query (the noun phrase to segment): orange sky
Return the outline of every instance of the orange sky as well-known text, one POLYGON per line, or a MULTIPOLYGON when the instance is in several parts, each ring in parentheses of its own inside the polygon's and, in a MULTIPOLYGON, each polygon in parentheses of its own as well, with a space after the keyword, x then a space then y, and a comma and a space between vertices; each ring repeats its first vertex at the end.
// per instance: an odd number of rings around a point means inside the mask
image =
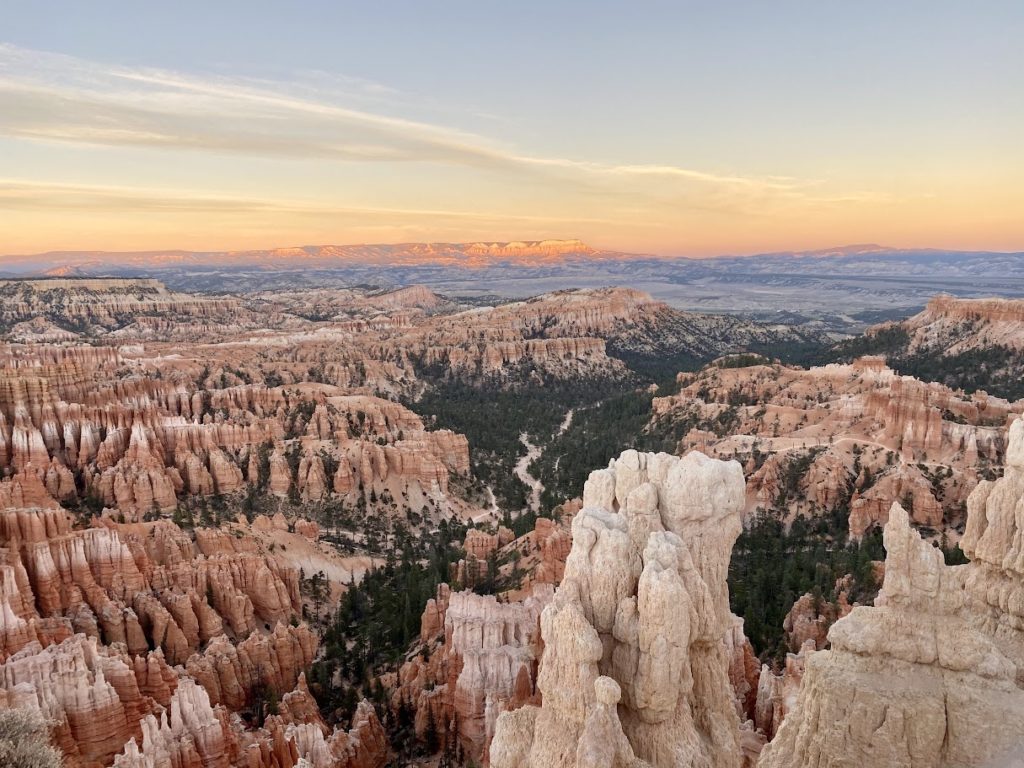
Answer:
POLYGON ((982 16, 953 3, 868 4, 839 11, 783 2, 769 12, 754 2, 743 6, 750 25, 733 25, 734 16, 693 2, 637 16, 603 8, 544 7, 545 26, 526 15, 456 2, 443 10, 402 3, 408 19, 399 26, 382 9, 300 11, 273 3, 253 11, 241 36, 236 15, 186 2, 173 13, 153 9, 127 20, 111 11, 68 4, 63 16, 28 7, 0 14, 0 198, 0 255, 56 250, 241 249, 332 243, 579 238, 606 249, 696 256, 810 249, 867 241, 895 246, 1024 251, 1024 50, 1021 6, 998 2, 982 16), (478 37, 494 27, 505 30, 500 39, 478 37))

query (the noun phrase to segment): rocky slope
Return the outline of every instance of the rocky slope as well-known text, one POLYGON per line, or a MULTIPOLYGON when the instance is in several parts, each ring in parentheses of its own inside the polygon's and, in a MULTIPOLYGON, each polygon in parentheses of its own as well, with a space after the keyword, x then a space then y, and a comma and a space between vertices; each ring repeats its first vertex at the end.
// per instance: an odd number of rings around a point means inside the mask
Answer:
POLYGON ((901 324, 911 333, 910 350, 940 349, 948 356, 972 349, 993 346, 1005 346, 1018 350, 1024 350, 1024 339, 1020 333, 1024 323, 1024 301, 1003 299, 958 299, 948 296, 939 296, 929 302, 925 310, 901 324))
POLYGON ((651 428, 680 436, 680 450, 696 447, 713 455, 741 459, 749 478, 746 510, 778 510, 788 518, 838 513, 847 515, 850 535, 861 536, 873 525, 885 523, 892 500, 902 500, 916 524, 940 531, 946 528, 954 541, 963 525, 966 499, 982 477, 988 476, 1002 463, 1005 445, 1003 428, 1009 419, 1024 410, 1024 402, 1012 403, 982 394, 969 395, 897 374, 876 358, 862 358, 851 364, 802 369, 773 364, 711 366, 697 374, 680 375, 680 394, 654 400, 651 428))
POLYGON ((967 530, 961 545, 973 562, 952 567, 910 527, 907 511, 894 503, 884 532, 887 554, 884 588, 874 607, 859 607, 835 625, 830 632, 831 650, 815 654, 809 659, 797 703, 760 760, 763 767, 835 765, 839 755, 856 755, 861 764, 901 766, 970 766, 1018 764, 1024 747, 1019 725, 1024 712, 1024 692, 1020 683, 1024 669, 1024 641, 1020 595, 1022 587, 1020 506, 1024 495, 1024 420, 1015 421, 1010 430, 1005 476, 998 480, 982 482, 970 496, 967 530))
MULTIPOLYGON (((385 368, 376 375, 401 381, 372 383, 391 390, 416 374, 413 369, 448 364, 457 375, 487 375, 526 364, 554 377, 621 373, 621 364, 606 357, 606 345, 622 356, 646 358, 670 355, 702 360, 739 349, 820 340, 816 335, 781 326, 764 326, 732 317, 681 312, 629 288, 562 291, 527 300, 460 312, 458 306, 419 285, 388 292, 347 289, 261 292, 245 298, 171 292, 155 279, 105 279, 0 280, 0 295, 5 297, 0 324, 12 341, 65 341, 76 338, 103 338, 121 345, 175 339, 188 342, 234 340, 234 349, 218 351, 244 354, 249 344, 271 349, 283 344, 291 348, 291 362, 324 362, 324 343, 344 343, 359 355, 341 355, 340 363, 354 357, 368 366, 375 363, 385 368)), ((342 386, 350 384, 330 371, 325 369, 320 376, 342 386)), ((294 367, 282 376, 305 376, 294 367)))
POLYGON ((893 367, 905 373, 969 391, 983 390, 993 394, 1016 399, 1024 396, 1020 381, 1024 368, 1024 299, 957 299, 950 296, 939 296, 930 300, 923 311, 899 323, 887 323, 869 328, 863 336, 840 344, 827 354, 840 359, 867 352, 885 355, 893 367))
POLYGON ((544 361, 550 358, 585 360, 589 368, 572 368, 569 374, 592 376, 606 368, 608 373, 621 373, 622 363, 615 356, 629 363, 654 361, 665 356, 681 361, 705 360, 725 353, 766 345, 804 342, 818 337, 785 326, 769 327, 730 317, 689 313, 676 310, 642 292, 624 288, 561 291, 525 300, 435 318, 423 331, 422 342, 411 336, 406 339, 408 352, 428 366, 444 361, 454 370, 485 374, 523 360, 544 361))

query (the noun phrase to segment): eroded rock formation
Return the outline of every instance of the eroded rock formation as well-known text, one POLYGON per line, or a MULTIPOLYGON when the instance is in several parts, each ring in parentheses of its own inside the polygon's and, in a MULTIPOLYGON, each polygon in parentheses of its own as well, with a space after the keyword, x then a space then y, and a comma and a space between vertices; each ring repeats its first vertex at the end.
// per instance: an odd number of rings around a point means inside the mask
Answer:
POLYGON ((887 554, 884 586, 873 607, 857 607, 828 633, 832 649, 815 653, 808 659, 799 698, 758 764, 764 768, 835 766, 843 756, 855 756, 859 764, 895 766, 980 766, 1016 763, 1024 740, 1019 726, 1024 714, 1024 621, 1024 556, 1021 551, 1024 499, 1024 420, 1016 420, 1010 428, 1005 473, 1001 480, 981 482, 968 499, 968 522, 961 546, 972 562, 959 566, 945 566, 941 551, 926 542, 911 528, 909 515, 898 503, 892 506, 884 533, 887 554))
POLYGON ((584 489, 583 507, 573 521, 573 544, 561 586, 540 619, 544 649, 537 685, 542 697, 542 706, 527 706, 499 716, 490 755, 494 768, 525 766, 693 765, 721 767, 741 765, 740 729, 731 685, 725 635, 733 629, 725 581, 731 547, 739 533, 744 487, 740 465, 713 460, 694 452, 681 459, 663 454, 641 454, 629 450, 606 469, 593 472, 584 489))
POLYGON ((425 649, 403 665, 398 676, 398 687, 394 695, 396 707, 404 702, 416 708, 416 730, 421 735, 432 726, 444 742, 450 737, 459 738, 464 754, 475 760, 486 760, 497 717, 503 712, 539 701, 536 685, 537 663, 541 653, 540 613, 553 597, 552 585, 537 585, 529 596, 520 601, 500 602, 493 596, 481 596, 469 591, 452 592, 442 584, 435 599, 428 602, 421 621, 421 638, 425 649))
POLYGON ((71 516, 52 499, 36 474, 26 471, 0 482, 0 705, 37 711, 50 724, 52 736, 69 768, 97 768, 111 764, 149 768, 289 768, 305 755, 319 768, 350 764, 362 768, 380 765, 386 750, 377 716, 364 710, 355 733, 332 733, 324 726, 301 677, 317 653, 317 638, 310 628, 294 620, 303 613, 297 571, 260 550, 253 540, 214 529, 197 530, 195 540, 170 521, 119 524, 107 519, 95 519, 96 528, 75 529, 71 516), (291 710, 304 714, 291 725, 250 730, 234 713, 252 704, 256 691, 285 693, 296 687, 291 710), (291 732, 312 727, 320 734, 319 741, 310 733, 305 741, 291 732), (311 704, 299 706, 302 692, 311 704))
POLYGON ((910 332, 910 350, 940 350, 947 355, 982 348, 997 346, 1006 346, 1017 349, 1024 348, 1021 331, 1024 326, 1024 301, 1009 299, 960 299, 947 295, 934 297, 922 312, 903 322, 902 326, 910 332))
POLYGON ((850 534, 859 538, 873 525, 884 525, 893 499, 902 502, 916 524, 950 532, 963 522, 964 503, 975 485, 1003 462, 1005 426, 1023 406, 980 393, 969 396, 935 383, 927 383, 894 373, 880 358, 862 358, 849 365, 830 365, 807 370, 775 364, 760 364, 741 367, 711 366, 696 374, 680 374, 680 394, 654 400, 651 430, 672 430, 684 436, 679 445, 681 452, 695 447, 711 455, 741 460, 748 478, 746 510, 750 515, 759 510, 781 510, 790 521, 798 515, 815 515, 848 508, 850 534))

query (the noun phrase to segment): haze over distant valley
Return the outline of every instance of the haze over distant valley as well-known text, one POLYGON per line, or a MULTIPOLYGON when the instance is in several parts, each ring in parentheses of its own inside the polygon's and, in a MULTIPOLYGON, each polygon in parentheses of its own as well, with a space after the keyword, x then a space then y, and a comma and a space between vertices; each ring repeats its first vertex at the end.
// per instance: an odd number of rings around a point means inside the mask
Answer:
POLYGON ((526 297, 564 288, 635 287, 677 308, 716 313, 741 313, 764 321, 791 322, 811 321, 838 332, 857 331, 876 321, 907 316, 921 309, 933 295, 943 293, 965 298, 1024 296, 1024 252, 1002 253, 920 249, 896 249, 867 244, 825 250, 697 259, 664 257, 599 250, 578 240, 497 243, 423 243, 323 246, 230 252, 159 251, 155 252, 57 252, 4 258, 0 273, 12 276, 157 276, 173 289, 213 291, 254 291, 279 288, 425 285, 439 292, 478 301, 526 297))

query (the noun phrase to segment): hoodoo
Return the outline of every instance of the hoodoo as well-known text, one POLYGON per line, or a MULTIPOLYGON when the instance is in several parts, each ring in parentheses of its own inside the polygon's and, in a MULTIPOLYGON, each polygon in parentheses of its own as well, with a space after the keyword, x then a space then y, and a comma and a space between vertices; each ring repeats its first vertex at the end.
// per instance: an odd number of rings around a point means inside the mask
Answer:
POLYGON ((593 471, 584 489, 583 508, 573 522, 573 544, 561 586, 540 619, 544 650, 538 680, 543 705, 525 707, 500 715, 490 753, 493 768, 580 766, 705 766, 709 768, 738 768, 741 764, 738 720, 733 703, 724 636, 732 625, 727 596, 726 576, 731 549, 740 531, 745 486, 739 463, 714 460, 694 451, 682 459, 668 455, 627 451, 603 470, 593 471))
POLYGON ((786 718, 774 741, 761 753, 760 768, 818 767, 846 765, 838 760, 854 757, 858 765, 902 768, 1019 765, 1024 758, 1024 687, 1024 548, 1024 420, 1016 420, 1010 428, 1005 473, 998 481, 982 481, 968 499, 968 521, 961 548, 973 561, 963 566, 945 566, 942 554, 910 527, 908 513, 894 503, 885 530, 886 562, 884 586, 873 607, 857 607, 830 630, 831 649, 810 656, 796 706, 786 718))

